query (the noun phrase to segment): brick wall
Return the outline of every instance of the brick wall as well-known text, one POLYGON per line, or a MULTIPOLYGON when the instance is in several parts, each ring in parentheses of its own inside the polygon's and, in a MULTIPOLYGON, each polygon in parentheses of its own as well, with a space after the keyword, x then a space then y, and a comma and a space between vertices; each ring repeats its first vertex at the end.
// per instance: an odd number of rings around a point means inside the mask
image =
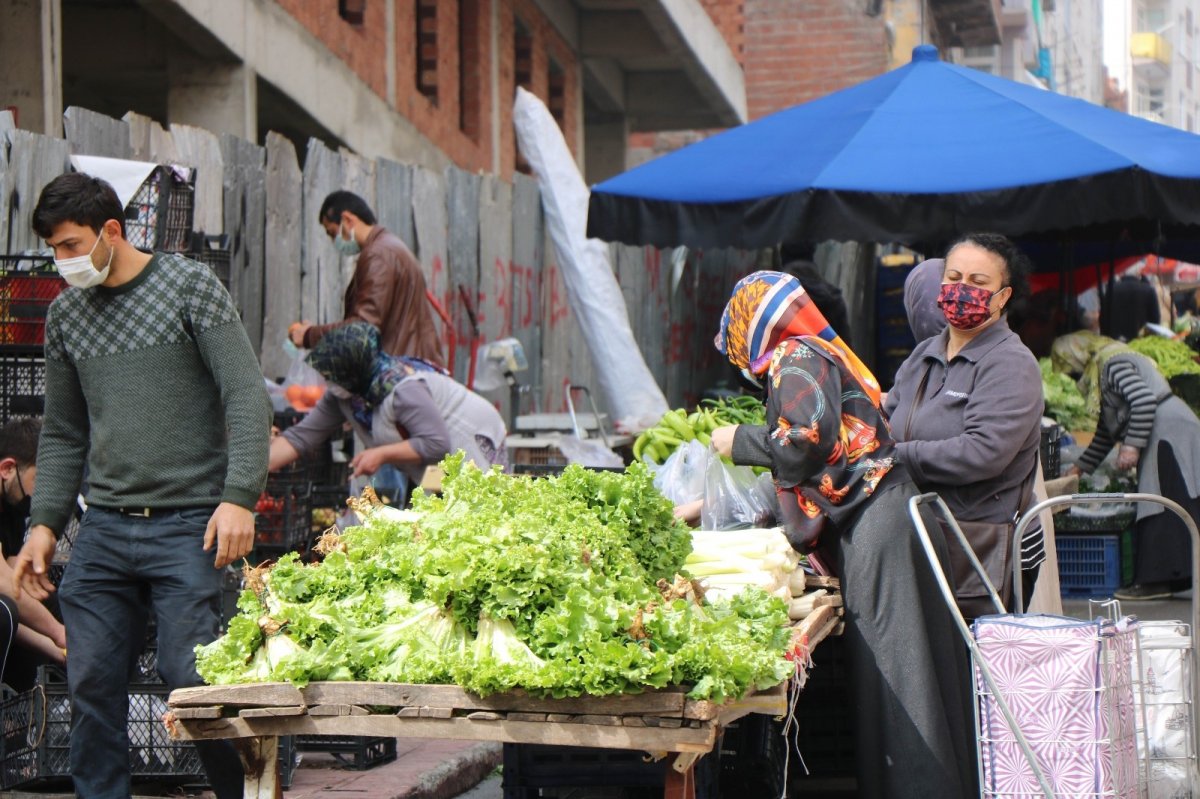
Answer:
MULTIPOLYGON (((883 17, 867 17, 864 0, 823 0, 814 3, 795 0, 700 0, 744 68, 748 116, 753 120, 880 75, 888 69, 888 51, 883 17)), ((698 139, 714 131, 697 131, 686 133, 636 133, 630 136, 629 166, 633 166, 698 139)))
MULTIPOLYGON (((544 101, 549 99, 549 74, 551 59, 563 74, 563 126, 568 144, 575 151, 579 128, 579 68, 576 56, 540 12, 532 0, 501 0, 497 54, 499 98, 492 95, 492 0, 431 0, 436 6, 436 44, 427 51, 436 53, 436 98, 418 91, 418 0, 395 0, 395 108, 462 168, 497 173, 510 178, 515 164, 515 139, 512 128, 512 100, 515 95, 514 48, 515 18, 519 18, 532 37, 532 68, 530 89, 544 101), (493 164, 493 119, 499 114, 499 164, 493 164), (460 73, 460 52, 469 69, 460 73)), ((344 63, 378 95, 387 101, 387 47, 386 2, 368 2, 362 25, 351 24, 339 17, 337 0, 275 0, 344 63)))
POLYGON ((745 53, 744 62, 749 118, 756 119, 784 108, 814 99, 881 74, 887 69, 888 52, 883 17, 867 17, 863 0, 825 0, 815 3, 786 0, 745 0, 745 53))

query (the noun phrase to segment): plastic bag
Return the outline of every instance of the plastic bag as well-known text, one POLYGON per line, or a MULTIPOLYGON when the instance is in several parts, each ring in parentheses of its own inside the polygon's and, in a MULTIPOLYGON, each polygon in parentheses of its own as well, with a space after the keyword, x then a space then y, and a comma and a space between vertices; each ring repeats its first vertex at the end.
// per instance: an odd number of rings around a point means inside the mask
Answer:
POLYGON ((308 412, 313 408, 323 395, 326 387, 324 377, 305 361, 306 351, 298 350, 292 361, 284 382, 284 395, 291 407, 300 412, 308 412))
POLYGON ((685 504, 703 498, 705 493, 705 473, 710 455, 710 450, 698 441, 692 440, 680 446, 666 459, 662 465, 655 468, 654 485, 663 495, 677 505, 685 504))
POLYGON ((705 483, 704 502, 701 513, 701 529, 712 530, 769 527, 776 514, 776 505, 774 484, 769 475, 758 475, 748 466, 729 466, 710 449, 705 471, 705 483))
POLYGON ((567 459, 569 463, 582 465, 586 467, 619 468, 624 466, 624 460, 601 441, 593 440, 582 440, 573 435, 564 435, 557 438, 555 444, 560 451, 567 459))

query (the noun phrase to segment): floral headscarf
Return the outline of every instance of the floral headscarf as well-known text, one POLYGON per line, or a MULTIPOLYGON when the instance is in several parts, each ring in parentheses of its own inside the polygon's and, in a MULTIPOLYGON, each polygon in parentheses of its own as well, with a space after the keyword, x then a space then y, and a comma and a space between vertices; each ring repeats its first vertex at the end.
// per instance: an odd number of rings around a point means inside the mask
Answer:
POLYGON ((1058 338, 1053 342, 1051 357, 1052 366, 1058 371, 1069 374, 1082 374, 1077 384, 1085 400, 1087 413, 1094 418, 1098 418, 1101 406, 1101 377, 1104 366, 1113 355, 1132 352, 1130 348, 1122 342, 1100 335, 1088 330, 1082 330, 1058 338))
POLYGON ((855 376, 875 405, 879 405, 880 387, 874 376, 832 328, 795 277, 774 271, 760 271, 748 275, 736 284, 722 316, 719 330, 714 342, 717 349, 728 358, 733 365, 759 376, 768 370, 773 352, 784 339, 806 336, 816 341, 855 376))
POLYGON ((328 381, 341 387, 354 395, 353 403, 356 419, 369 425, 370 414, 390 393, 401 380, 417 372, 425 371, 448 375, 447 371, 420 358, 389 355, 381 351, 379 330, 367 322, 353 322, 333 329, 325 334, 307 357, 308 363, 328 381))

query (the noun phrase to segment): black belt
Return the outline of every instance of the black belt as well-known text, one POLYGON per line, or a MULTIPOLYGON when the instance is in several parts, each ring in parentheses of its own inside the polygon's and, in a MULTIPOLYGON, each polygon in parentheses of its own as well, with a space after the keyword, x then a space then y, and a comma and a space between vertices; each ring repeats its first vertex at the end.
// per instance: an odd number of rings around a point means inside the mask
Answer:
POLYGON ((146 507, 101 507, 100 509, 126 516, 145 518, 156 518, 177 513, 185 508, 175 507, 168 508, 146 507))

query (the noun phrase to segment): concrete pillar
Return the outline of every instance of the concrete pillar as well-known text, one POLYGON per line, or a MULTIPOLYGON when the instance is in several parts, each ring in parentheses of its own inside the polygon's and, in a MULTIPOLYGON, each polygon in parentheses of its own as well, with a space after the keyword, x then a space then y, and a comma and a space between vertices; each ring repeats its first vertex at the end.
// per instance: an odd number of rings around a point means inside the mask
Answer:
POLYGON ((168 79, 167 110, 169 122, 186 124, 205 128, 217 134, 228 133, 252 142, 257 142, 257 98, 256 73, 252 66, 241 63, 216 62, 178 48, 168 54, 168 79))
POLYGON ((584 165, 585 181, 589 184, 596 183, 625 171, 629 131, 627 118, 623 117, 615 121, 593 122, 585 125, 584 142, 584 165))
POLYGON ((60 136, 62 132, 62 85, 61 0, 6 0, 0 3, 0 77, 0 108, 14 107, 18 127, 47 135, 60 136))

